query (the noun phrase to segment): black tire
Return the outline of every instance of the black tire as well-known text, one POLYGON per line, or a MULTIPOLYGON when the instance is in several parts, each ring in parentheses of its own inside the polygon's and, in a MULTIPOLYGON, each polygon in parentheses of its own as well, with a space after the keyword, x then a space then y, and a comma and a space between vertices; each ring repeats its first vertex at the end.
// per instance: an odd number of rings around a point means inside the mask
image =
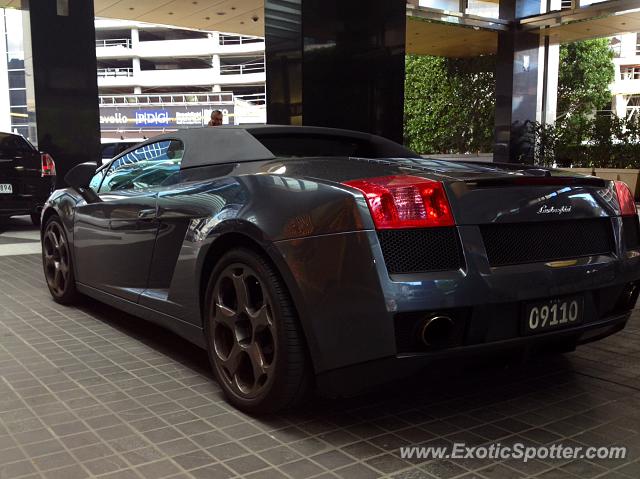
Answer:
POLYGON ((30 216, 32 223, 35 226, 40 226, 41 222, 41 217, 40 213, 31 213, 30 216))
POLYGON ((66 305, 72 304, 77 301, 79 295, 76 288, 74 273, 70 249, 65 230, 58 216, 52 216, 47 221, 43 230, 42 245, 42 252, 43 266, 46 282, 54 301, 66 305))
POLYGON ((279 274, 267 259, 247 248, 238 248, 229 251, 218 261, 210 277, 205 298, 204 324, 210 362, 216 378, 229 402, 239 409, 251 414, 271 413, 294 406, 306 395, 310 388, 312 376, 305 343, 290 296, 279 274))

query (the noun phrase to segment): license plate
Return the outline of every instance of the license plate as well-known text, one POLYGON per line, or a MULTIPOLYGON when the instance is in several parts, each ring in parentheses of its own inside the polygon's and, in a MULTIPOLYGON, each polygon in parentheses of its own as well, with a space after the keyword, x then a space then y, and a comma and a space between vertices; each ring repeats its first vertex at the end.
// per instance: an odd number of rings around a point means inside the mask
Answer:
POLYGON ((0 184, 0 194, 12 194, 13 192, 12 188, 12 184, 0 184))
POLYGON ((525 304, 523 322, 523 329, 525 334, 535 334, 568 327, 571 327, 581 323, 583 319, 583 296, 571 296, 569 297, 557 298, 533 302, 525 304))

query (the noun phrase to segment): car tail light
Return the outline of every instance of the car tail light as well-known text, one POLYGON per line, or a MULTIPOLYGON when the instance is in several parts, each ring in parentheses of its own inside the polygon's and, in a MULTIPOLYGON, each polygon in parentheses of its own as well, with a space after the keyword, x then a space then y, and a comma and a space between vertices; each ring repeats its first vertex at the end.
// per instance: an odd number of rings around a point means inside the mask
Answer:
POLYGON ((41 156, 41 177, 50 176, 56 176, 56 170, 55 163, 52 157, 46 153, 42 153, 41 156))
POLYGON ((437 227, 451 226, 455 224, 448 201, 442 183, 414 176, 389 176, 348 181, 343 184, 360 190, 364 194, 374 222, 376 229, 390 229, 437 227))
POLYGON ((628 186, 625 182, 621 181, 615 181, 614 183, 617 196, 622 216, 636 215, 637 213, 636 207, 633 195, 628 186))

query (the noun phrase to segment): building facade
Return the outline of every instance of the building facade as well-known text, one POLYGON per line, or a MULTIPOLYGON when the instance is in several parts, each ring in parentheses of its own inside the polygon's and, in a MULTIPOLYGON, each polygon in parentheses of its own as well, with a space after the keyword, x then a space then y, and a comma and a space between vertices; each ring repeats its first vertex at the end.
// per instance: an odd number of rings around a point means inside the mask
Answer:
POLYGON ((173 28, 165 26, 129 21, 98 19, 96 23, 96 52, 98 71, 98 86, 100 94, 100 119, 103 138, 145 137, 163 132, 168 129, 206 126, 212 110, 222 110, 225 124, 266 123, 264 39, 259 37, 173 28))
POLYGON ((615 55, 614 61, 616 73, 615 79, 611 86, 613 97, 613 109, 617 116, 622 117, 640 113, 640 33, 627 33, 629 34, 619 35, 612 38, 612 45, 615 55))
MULTIPOLYGON (((264 38, 257 37, 182 29, 131 21, 97 19, 95 23, 96 31, 96 48, 101 134, 103 138, 147 137, 170 129, 203 126, 208 122, 211 111, 218 109, 223 111, 225 124, 266 123, 264 47, 264 38)), ((34 105, 28 106, 28 98, 24 56, 23 12, 12 9, 0 9, 0 50, 6 60, 0 61, 0 131, 15 131, 35 141, 34 128, 29 129, 29 116, 33 117, 34 105)))

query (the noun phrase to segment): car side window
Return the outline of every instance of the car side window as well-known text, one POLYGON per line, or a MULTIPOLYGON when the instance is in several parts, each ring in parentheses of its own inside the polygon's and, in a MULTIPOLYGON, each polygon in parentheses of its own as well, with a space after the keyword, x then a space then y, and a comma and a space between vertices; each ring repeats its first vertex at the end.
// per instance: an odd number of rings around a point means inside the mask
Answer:
POLYGON ((183 143, 178 140, 164 140, 142 146, 131 152, 114 160, 107 169, 98 191, 100 193, 123 190, 141 190, 160 186, 166 179, 179 171, 184 149, 183 143))
POLYGON ((97 192, 105 175, 105 173, 107 169, 106 167, 102 168, 99 168, 95 175, 92 178, 89 185, 90 188, 97 192))

